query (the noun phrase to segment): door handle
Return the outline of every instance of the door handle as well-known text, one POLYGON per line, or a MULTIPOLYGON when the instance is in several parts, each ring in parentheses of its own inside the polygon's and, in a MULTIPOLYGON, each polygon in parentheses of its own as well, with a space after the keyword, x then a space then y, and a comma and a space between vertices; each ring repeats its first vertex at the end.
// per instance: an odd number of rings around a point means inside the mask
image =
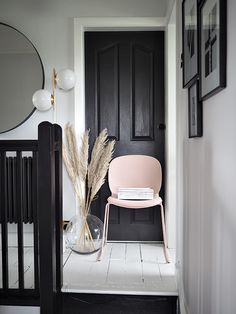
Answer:
POLYGON ((166 129, 166 125, 164 123, 160 123, 158 126, 158 129, 161 130, 165 130, 166 129))

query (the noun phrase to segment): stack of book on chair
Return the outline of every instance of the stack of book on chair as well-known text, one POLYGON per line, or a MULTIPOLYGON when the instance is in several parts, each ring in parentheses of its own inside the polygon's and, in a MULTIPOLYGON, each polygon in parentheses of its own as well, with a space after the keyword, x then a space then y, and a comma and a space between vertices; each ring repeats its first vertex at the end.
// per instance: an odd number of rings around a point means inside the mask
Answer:
POLYGON ((154 197, 154 190, 150 188, 134 188, 128 187, 130 188, 119 188, 118 191, 118 199, 131 200, 146 200, 153 199, 154 197))

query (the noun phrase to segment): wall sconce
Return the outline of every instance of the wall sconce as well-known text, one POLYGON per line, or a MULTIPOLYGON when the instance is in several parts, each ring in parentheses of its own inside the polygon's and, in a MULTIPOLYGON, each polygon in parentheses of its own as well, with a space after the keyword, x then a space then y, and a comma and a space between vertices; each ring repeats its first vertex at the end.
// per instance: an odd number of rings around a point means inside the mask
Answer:
POLYGON ((60 89, 67 91, 75 87, 75 75, 73 71, 69 69, 65 69, 61 70, 57 73, 55 69, 53 69, 53 76, 52 80, 53 88, 52 94, 48 91, 44 89, 37 90, 33 95, 32 100, 33 103, 36 108, 40 111, 45 111, 50 109, 50 108, 55 106, 56 100, 56 89, 57 85, 60 89))

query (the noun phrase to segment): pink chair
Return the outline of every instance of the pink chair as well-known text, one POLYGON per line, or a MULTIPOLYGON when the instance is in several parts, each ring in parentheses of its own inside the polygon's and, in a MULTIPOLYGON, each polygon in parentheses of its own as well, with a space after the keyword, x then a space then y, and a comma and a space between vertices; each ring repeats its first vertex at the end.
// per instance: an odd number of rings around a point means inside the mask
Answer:
POLYGON ((162 177, 162 173, 161 166, 158 160, 150 156, 140 155, 128 155, 114 158, 110 164, 108 175, 109 188, 110 188, 112 195, 107 199, 107 203, 105 209, 104 221, 103 238, 102 246, 97 260, 101 260, 107 242, 108 228, 110 205, 115 205, 120 207, 137 209, 138 208, 146 208, 158 205, 160 205, 163 237, 164 245, 164 253, 166 262, 170 262, 167 242, 165 222, 163 205, 162 204, 162 200, 159 196, 159 192, 161 187, 162 177), (124 200, 118 199, 118 187, 151 187, 154 191, 155 199, 147 200, 134 201, 132 200, 124 200))

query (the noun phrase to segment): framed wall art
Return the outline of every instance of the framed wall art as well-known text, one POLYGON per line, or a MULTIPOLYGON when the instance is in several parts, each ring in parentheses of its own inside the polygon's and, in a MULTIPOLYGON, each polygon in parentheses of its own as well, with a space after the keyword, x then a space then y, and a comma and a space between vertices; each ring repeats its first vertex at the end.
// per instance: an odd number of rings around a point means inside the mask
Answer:
POLYGON ((226 0, 204 0, 200 7, 200 83, 200 96, 203 101, 226 87, 226 38, 227 34, 226 27, 226 0))
POLYGON ((182 39, 183 45, 182 49, 183 53, 183 88, 189 87, 198 75, 198 16, 198 0, 183 0, 182 5, 182 39))
POLYGON ((189 131, 189 138, 197 137, 201 137, 203 132, 202 131, 202 101, 200 101, 199 96, 199 80, 197 80, 189 87, 188 92, 188 111, 189 131))

